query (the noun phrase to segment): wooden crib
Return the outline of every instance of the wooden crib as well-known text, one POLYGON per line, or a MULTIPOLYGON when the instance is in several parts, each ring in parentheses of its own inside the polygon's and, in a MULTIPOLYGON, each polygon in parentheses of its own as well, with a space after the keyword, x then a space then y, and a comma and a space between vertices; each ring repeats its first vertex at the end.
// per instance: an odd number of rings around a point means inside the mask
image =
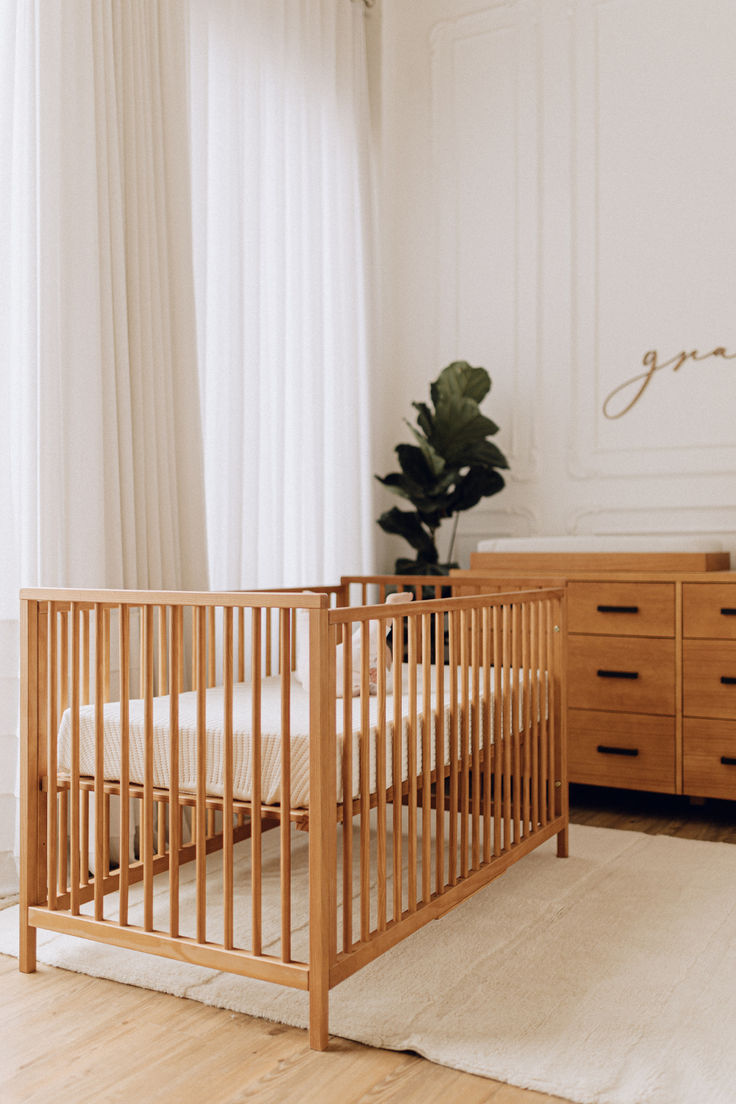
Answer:
POLYGON ((36 929, 48 929, 309 991, 309 1044, 318 1050, 328 1046, 328 991, 411 933, 457 904, 555 834, 559 856, 567 853, 564 644, 565 595, 561 587, 485 594, 482 581, 377 576, 343 578, 338 586, 247 593, 26 590, 22 592, 22 717, 20 970, 36 969, 36 929), (417 600, 405 605, 385 604, 387 591, 411 589, 417 600))

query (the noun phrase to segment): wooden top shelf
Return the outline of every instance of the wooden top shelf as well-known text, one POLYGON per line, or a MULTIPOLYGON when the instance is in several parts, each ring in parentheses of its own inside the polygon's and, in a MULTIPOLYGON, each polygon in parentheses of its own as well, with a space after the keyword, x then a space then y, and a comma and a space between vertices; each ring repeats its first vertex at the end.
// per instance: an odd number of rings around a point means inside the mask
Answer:
POLYGON ((599 578, 603 573, 607 578, 616 577, 629 580, 634 576, 640 579, 671 581, 687 575, 696 575, 701 579, 706 572, 715 581, 736 581, 736 572, 730 572, 730 554, 726 552, 695 552, 653 553, 607 552, 475 552, 471 554, 470 572, 458 572, 462 574, 494 575, 557 574, 566 578, 599 578))

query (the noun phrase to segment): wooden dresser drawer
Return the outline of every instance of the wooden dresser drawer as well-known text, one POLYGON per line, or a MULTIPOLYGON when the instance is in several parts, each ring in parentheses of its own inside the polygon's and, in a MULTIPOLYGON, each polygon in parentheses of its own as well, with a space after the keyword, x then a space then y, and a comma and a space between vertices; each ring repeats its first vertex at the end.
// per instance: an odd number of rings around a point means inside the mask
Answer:
POLYGON ((736 584, 690 584, 683 584, 683 636, 693 638, 736 639, 736 584))
POLYGON ((683 645, 683 712, 685 716, 723 718, 736 718, 736 641, 684 640, 683 645))
POLYGON ((683 750, 684 792, 696 796, 704 796, 736 800, 736 721, 705 719, 685 719, 683 729, 684 743, 683 750))
POLYGON ((649 790, 670 793, 675 793, 674 718, 670 717, 619 714, 582 710, 570 710, 568 714, 568 769, 570 781, 586 784, 649 790))
POLYGON ((673 640, 646 638, 570 635, 568 639, 568 703, 571 708, 620 711, 634 713, 671 714, 675 713, 675 645, 673 640))
POLYGON ((568 625, 571 633, 675 637, 675 584, 598 581, 594 582, 570 581, 568 588, 568 625))

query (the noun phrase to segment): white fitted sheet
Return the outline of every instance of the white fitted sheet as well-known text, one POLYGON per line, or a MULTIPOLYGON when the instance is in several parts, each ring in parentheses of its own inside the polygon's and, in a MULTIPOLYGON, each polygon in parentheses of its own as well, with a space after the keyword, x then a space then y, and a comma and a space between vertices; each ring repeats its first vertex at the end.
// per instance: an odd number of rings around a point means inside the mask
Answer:
MULTIPOLYGON (((282 692, 280 675, 261 680, 261 803, 272 804, 281 802, 281 726, 282 692)), ((292 675, 290 682, 290 718, 291 780, 289 804, 292 808, 309 807, 309 693, 292 675)), ((237 683, 233 692, 233 798, 249 801, 252 797, 252 684, 237 683)), ((207 793, 213 796, 223 795, 224 697, 222 686, 206 690, 207 793)), ((179 787, 184 792, 196 792, 197 696, 195 691, 179 694, 179 787)), ((169 788, 169 696, 153 698, 153 786, 169 788)), ((109 781, 119 781, 121 771, 121 727, 119 702, 104 705, 104 778, 109 781)), ((143 784, 145 763, 144 701, 129 701, 129 756, 131 784, 143 784)), ((79 767, 81 775, 95 774, 95 705, 86 705, 79 709, 79 767)), ((361 698, 352 698, 353 798, 360 793, 361 698)), ((378 697, 369 697, 368 731, 371 793, 376 790, 376 750, 378 730, 378 697)), ((70 709, 63 714, 58 737, 58 770, 63 773, 70 773, 72 732, 70 709)), ((410 698, 406 673, 402 685, 402 781, 407 780, 410 721, 410 698)), ((391 785, 394 705, 393 693, 386 697, 386 786, 391 785)), ((415 735, 417 772, 422 768, 423 677, 419 667, 417 681, 417 723, 415 735)), ((445 667, 442 722, 445 763, 449 761, 450 710, 449 669, 445 667)), ((338 801, 342 799, 341 763, 343 740, 344 700, 336 699, 338 801)), ((436 693, 436 672, 433 667, 431 704, 431 769, 435 767, 437 722, 436 693)), ((523 701, 517 694, 518 718, 522 717, 523 701)), ((462 690, 458 682, 458 702, 462 703, 462 690)))

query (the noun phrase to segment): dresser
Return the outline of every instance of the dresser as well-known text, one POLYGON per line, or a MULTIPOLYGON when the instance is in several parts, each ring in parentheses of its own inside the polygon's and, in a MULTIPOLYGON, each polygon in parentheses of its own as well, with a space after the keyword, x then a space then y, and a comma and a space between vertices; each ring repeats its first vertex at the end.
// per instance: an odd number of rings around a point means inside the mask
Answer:
POLYGON ((497 590, 507 581, 538 586, 540 576, 567 583, 567 632, 568 774, 571 782, 707 797, 736 799, 736 573, 723 569, 730 561, 727 553, 668 554, 514 553, 477 552, 471 558, 471 571, 453 572, 454 578, 497 590))

